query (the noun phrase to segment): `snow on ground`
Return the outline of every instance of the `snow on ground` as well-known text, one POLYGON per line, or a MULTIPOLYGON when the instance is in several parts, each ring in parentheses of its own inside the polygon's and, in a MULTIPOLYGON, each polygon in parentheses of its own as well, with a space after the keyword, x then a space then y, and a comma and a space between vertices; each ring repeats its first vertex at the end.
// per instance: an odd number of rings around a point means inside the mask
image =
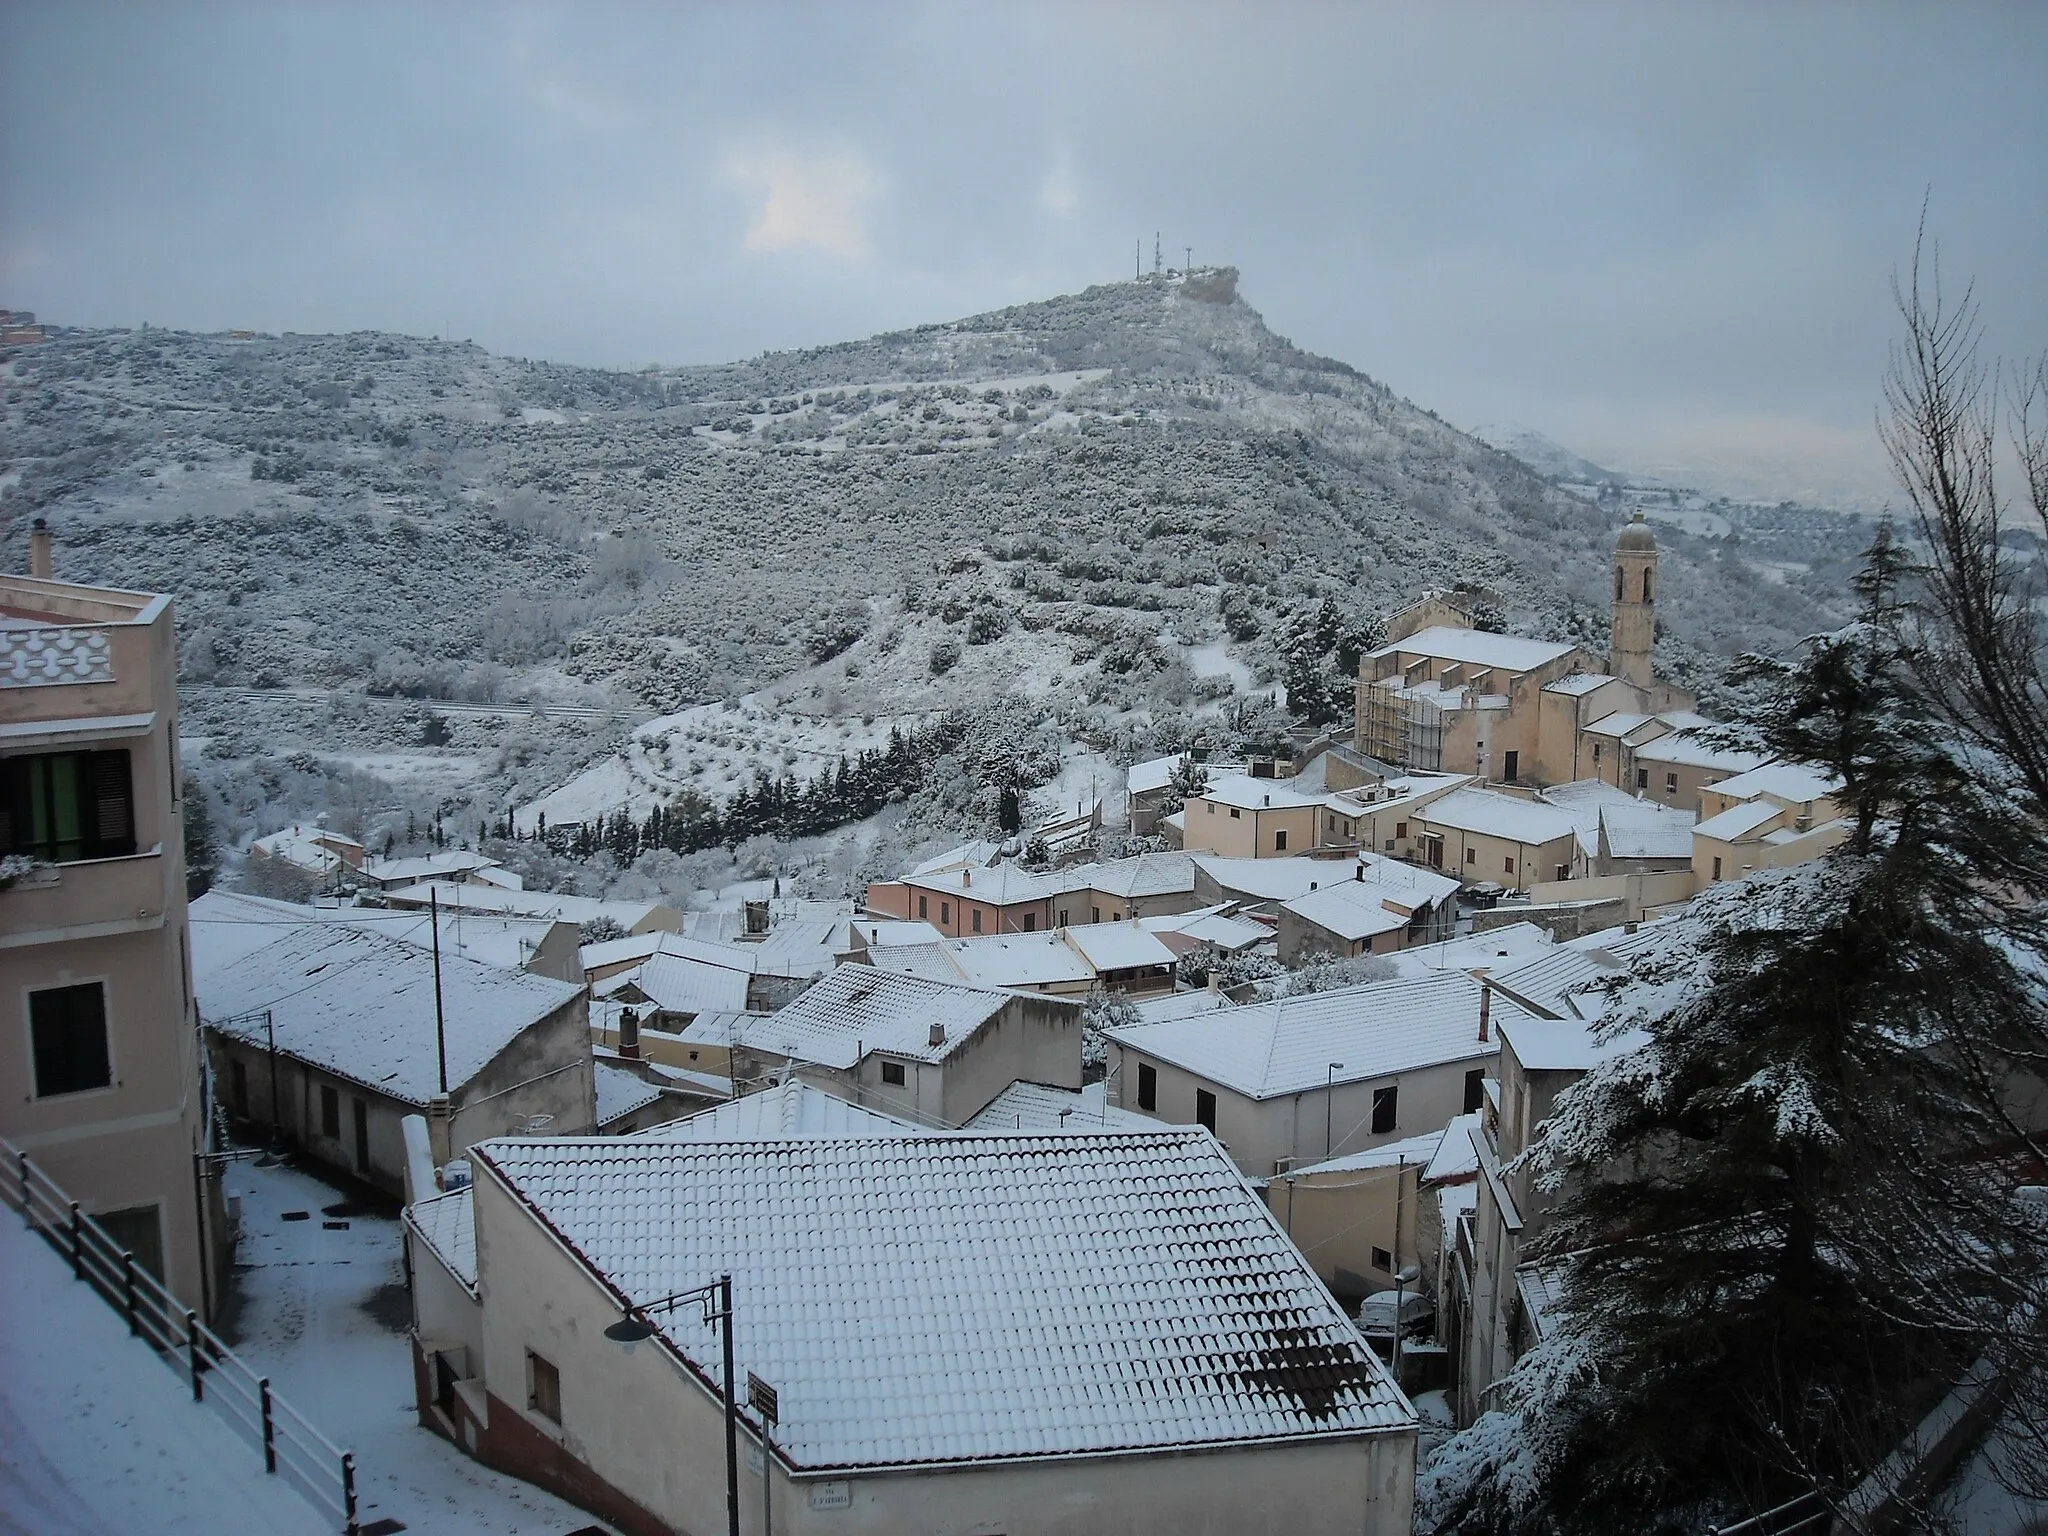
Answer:
POLYGON ((1031 810, 1041 822, 1067 815, 1084 814, 1094 799, 1104 800, 1105 821, 1122 824, 1127 772, 1103 755, 1069 743, 1057 778, 1030 792, 1028 799, 1031 810))
POLYGON ((370 752, 323 754, 328 761, 373 774, 400 789, 419 789, 447 793, 466 791, 474 786, 483 771, 475 756, 461 752, 370 752))
POLYGON ((149 1348, 128 1335, 125 1324, 89 1285, 75 1281, 58 1255, 11 1217, 0 1221, 0 1400, 0 1532, 7 1536, 103 1536, 112 1532, 151 1532, 158 1536, 317 1536, 331 1527, 289 1484, 265 1473, 260 1448, 212 1406, 194 1402, 182 1379, 149 1348))
POLYGON ((1191 671, 1198 678, 1227 676, 1240 693, 1256 692, 1253 676, 1249 667, 1230 654, 1227 641, 1219 639, 1202 645, 1191 647, 1186 651, 1186 660, 1191 671))
POLYGON ((390 1213, 364 1214, 362 1194, 345 1194, 304 1172, 239 1162, 229 1167, 228 1191, 241 1199, 242 1234, 237 1256, 236 1350, 337 1442, 356 1455, 362 1522, 396 1519, 415 1532, 537 1535, 580 1531, 597 1524, 588 1514, 541 1490, 476 1464, 416 1422, 400 1227, 390 1213), (285 1221, 287 1211, 305 1211, 307 1220, 285 1221), (328 1220, 346 1221, 344 1229, 330 1229, 328 1220))

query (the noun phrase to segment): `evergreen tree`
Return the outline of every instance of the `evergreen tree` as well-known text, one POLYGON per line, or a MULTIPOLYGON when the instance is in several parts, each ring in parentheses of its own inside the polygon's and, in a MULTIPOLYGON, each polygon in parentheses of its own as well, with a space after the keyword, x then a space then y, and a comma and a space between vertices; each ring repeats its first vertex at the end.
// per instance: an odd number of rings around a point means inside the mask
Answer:
POLYGON ((1160 815, 1171 815, 1183 810, 1188 799, 1203 794, 1210 787, 1206 769, 1189 754, 1183 754, 1173 771, 1160 806, 1160 815))
POLYGON ((2004 1166, 1982 1157, 2009 1134, 2000 1099, 2007 1063, 1987 1061, 1974 1042, 2023 1032, 2034 1010, 2013 956, 1972 919, 1974 872, 1955 850, 1958 827, 2002 812, 1962 768, 1914 681, 1915 652, 1899 636, 1900 557, 1886 534, 1866 559, 1859 622, 1810 643, 1795 664, 1748 659, 1749 672, 1774 684, 1774 702, 1754 727, 1754 744, 1835 775, 1847 836, 1822 860, 1714 886, 1635 957, 1603 1027, 1620 1050, 1562 1095, 1529 1156, 1556 1209, 1528 1258, 1553 1267, 1559 1299, 1555 1329, 1514 1368, 1490 1412, 1438 1454, 1421 1492, 1438 1529, 1481 1532, 1672 1531, 1858 1481, 1925 1409, 1924 1384, 1951 1382, 1996 1339, 2046 1266, 2004 1166))
POLYGON ((196 899, 210 889, 218 876, 219 856, 209 807, 204 793, 196 778, 188 772, 183 779, 183 835, 188 899, 196 899))
POLYGON ((1006 783, 999 790, 997 818, 999 828, 1006 836, 1015 834, 1022 829, 1022 811, 1018 793, 1014 785, 1006 783))

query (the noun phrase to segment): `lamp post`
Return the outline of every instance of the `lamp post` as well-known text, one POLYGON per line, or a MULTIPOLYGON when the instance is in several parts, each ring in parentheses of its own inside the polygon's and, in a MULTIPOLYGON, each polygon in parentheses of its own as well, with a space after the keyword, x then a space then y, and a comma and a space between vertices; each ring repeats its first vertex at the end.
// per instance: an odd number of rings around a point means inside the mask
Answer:
POLYGON ((656 1332, 647 1315, 658 1310, 669 1310, 695 1302, 700 1305, 705 1322, 719 1322, 722 1346, 723 1388, 728 1536, 740 1536, 736 1406, 734 1392, 734 1345, 732 1329, 732 1276, 726 1273, 716 1282, 629 1307, 624 1317, 604 1330, 604 1335, 629 1350, 656 1332))
MULTIPOLYGON (((1391 1357, 1392 1372, 1397 1387, 1400 1382, 1401 1348, 1404 1319, 1402 1315, 1404 1306, 1406 1284, 1419 1278, 1419 1267, 1411 1264, 1397 1270, 1395 1275, 1397 1300, 1395 1312, 1391 1357)), ((1398 1244, 1398 1228, 1395 1238, 1398 1244)))
POLYGON ((1330 1062, 1326 1074, 1326 1138, 1325 1161, 1331 1157, 1333 1149, 1332 1141, 1333 1131, 1334 1097, 1333 1084, 1335 1071, 1343 1068, 1343 1062, 1330 1062))

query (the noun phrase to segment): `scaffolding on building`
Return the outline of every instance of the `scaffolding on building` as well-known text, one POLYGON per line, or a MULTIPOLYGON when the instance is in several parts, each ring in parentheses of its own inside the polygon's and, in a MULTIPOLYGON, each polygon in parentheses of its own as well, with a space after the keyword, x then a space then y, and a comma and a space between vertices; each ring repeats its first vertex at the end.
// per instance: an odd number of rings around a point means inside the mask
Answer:
POLYGON ((1419 696, 1398 678, 1391 677, 1368 683, 1361 689, 1360 750, 1410 771, 1438 772, 1442 769, 1444 726, 1442 709, 1433 701, 1419 696))

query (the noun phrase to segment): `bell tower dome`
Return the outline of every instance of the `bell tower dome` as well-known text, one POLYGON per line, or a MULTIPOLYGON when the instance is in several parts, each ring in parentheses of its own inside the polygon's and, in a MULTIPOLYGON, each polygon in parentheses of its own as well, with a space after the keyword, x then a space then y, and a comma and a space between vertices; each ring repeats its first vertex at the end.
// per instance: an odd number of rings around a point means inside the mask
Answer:
POLYGON ((1608 672, 1644 689, 1654 687, 1653 660, 1658 554, 1654 536, 1638 509, 1618 537, 1614 561, 1614 590, 1608 672))

